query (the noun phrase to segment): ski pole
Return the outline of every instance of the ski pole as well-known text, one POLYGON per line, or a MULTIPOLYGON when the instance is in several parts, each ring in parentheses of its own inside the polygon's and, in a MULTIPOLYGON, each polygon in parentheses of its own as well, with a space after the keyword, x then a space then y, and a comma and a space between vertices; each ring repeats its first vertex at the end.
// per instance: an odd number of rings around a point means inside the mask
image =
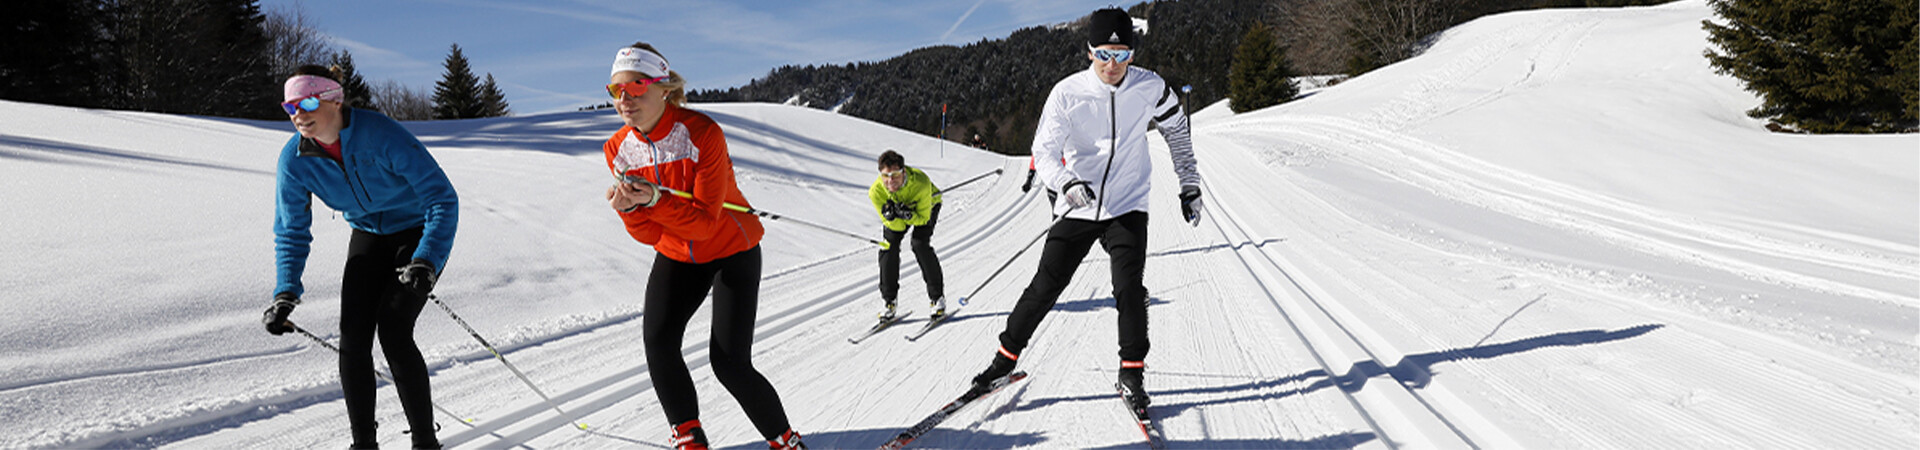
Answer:
MULTIPOLYGON (((288 321, 287 323, 296 331, 320 345, 339 354, 344 354, 340 349, 306 330, 288 321)), ((471 427, 475 419, 469 418, 465 418, 448 410, 437 403, 438 402, 429 402, 438 411, 458 421, 471 427)), ((376 369, 374 372, 375 375, 391 384, 397 385, 396 381, 386 373, 376 369)))
POLYGON ((984 280, 971 292, 966 296, 961 297, 959 300, 960 305, 964 307, 970 303, 970 299, 979 292, 996 277, 1036 243, 1050 233, 1052 227, 1059 224, 1066 217, 1062 216, 1061 218, 1056 219, 1045 229, 1031 240, 1010 258, 984 280))
POLYGON ((439 299, 434 295, 429 294, 428 297, 464 328, 467 332, 509 369, 517 378, 528 386, 562 417, 567 419, 576 427, 581 430, 587 430, 588 426, 573 419, 571 415, 562 410, 558 405, 515 366, 506 360, 502 354, 486 341, 465 321, 452 310, 449 305, 439 299))
POLYGON ((940 188, 935 191, 939 192, 943 192, 958 189, 958 188, 991 175, 999 174, 1003 172, 1003 168, 997 168, 992 171, 978 175, 969 179, 945 188, 940 188))
MULTIPOLYGON (((862 240, 877 245, 883 250, 890 249, 890 244, 884 241, 872 239, 863 235, 835 229, 821 225, 787 217, 774 213, 749 207, 723 202, 722 206, 727 209, 754 215, 776 221, 787 220, 797 224, 808 226, 820 230, 827 231, 862 240)), ((656 190, 689 199, 693 198, 691 193, 656 185, 656 190)), ((647 182, 646 180, 630 176, 615 176, 620 182, 647 182)))

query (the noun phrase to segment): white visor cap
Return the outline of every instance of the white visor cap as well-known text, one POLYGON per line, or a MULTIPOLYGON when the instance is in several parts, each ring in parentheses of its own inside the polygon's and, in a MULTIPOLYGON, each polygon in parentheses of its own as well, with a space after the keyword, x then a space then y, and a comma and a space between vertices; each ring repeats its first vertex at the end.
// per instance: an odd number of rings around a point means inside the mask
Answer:
POLYGON ((667 77, 670 71, 667 61, 659 55, 643 49, 631 47, 627 47, 619 50, 613 63, 610 75, 625 71, 638 72, 650 78, 667 77))

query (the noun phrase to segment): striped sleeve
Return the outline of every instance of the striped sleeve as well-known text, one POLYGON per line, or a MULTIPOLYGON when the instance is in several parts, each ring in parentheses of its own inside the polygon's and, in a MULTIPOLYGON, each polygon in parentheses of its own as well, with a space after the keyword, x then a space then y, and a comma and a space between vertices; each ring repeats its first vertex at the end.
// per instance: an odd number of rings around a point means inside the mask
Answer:
POLYGON ((1180 97, 1168 86, 1163 86, 1163 90, 1154 108, 1154 123, 1168 143, 1176 172, 1182 186, 1197 186, 1201 183, 1193 150, 1188 119, 1184 112, 1180 97))

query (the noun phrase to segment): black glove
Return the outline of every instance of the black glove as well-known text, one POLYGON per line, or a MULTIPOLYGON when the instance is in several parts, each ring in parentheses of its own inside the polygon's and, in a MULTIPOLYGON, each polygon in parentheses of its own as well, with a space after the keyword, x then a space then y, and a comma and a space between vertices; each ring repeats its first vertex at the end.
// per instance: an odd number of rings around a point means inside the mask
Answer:
POLYGON ((1023 193, 1030 191, 1032 185, 1038 171, 1030 169, 1027 177, 1025 183, 1021 188, 1023 193))
POLYGON ((884 220, 888 220, 889 221, 897 219, 898 203, 890 200, 885 203, 881 208, 881 214, 884 220))
POLYGON ((1192 226, 1197 226, 1204 208, 1204 203, 1201 198, 1201 192, 1198 186, 1191 185, 1183 186, 1179 197, 1181 204, 1183 216, 1192 226))
POLYGON ((396 270, 398 274, 398 281, 411 293, 421 298, 425 298, 432 291, 437 280, 437 275, 432 265, 424 259, 414 258, 411 263, 396 270))
POLYGON ((915 214, 914 205, 909 203, 902 203, 894 201, 888 201, 882 208, 882 216, 887 220, 910 220, 915 214))
POLYGON ((283 292, 276 295, 274 303, 263 313, 262 321, 267 331, 274 335, 280 335, 294 331, 293 324, 288 321, 289 315, 300 302, 297 296, 289 292, 283 292))

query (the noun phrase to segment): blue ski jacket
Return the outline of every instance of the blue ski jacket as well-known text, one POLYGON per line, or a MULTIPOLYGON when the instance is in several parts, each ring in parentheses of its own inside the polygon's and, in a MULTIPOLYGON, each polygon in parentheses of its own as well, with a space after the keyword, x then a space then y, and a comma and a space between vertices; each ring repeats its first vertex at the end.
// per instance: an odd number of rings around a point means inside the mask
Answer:
POLYGON ((424 226, 422 237, 411 257, 428 261, 440 272, 449 256, 458 221, 458 198, 453 186, 430 153, 412 134, 395 121, 377 112, 343 107, 344 126, 340 133, 341 161, 333 160, 317 143, 296 133, 280 151, 277 175, 277 212, 274 224, 277 277, 276 293, 304 294, 302 276, 312 241, 312 198, 316 196, 330 208, 340 212, 352 228, 384 235, 424 226))

